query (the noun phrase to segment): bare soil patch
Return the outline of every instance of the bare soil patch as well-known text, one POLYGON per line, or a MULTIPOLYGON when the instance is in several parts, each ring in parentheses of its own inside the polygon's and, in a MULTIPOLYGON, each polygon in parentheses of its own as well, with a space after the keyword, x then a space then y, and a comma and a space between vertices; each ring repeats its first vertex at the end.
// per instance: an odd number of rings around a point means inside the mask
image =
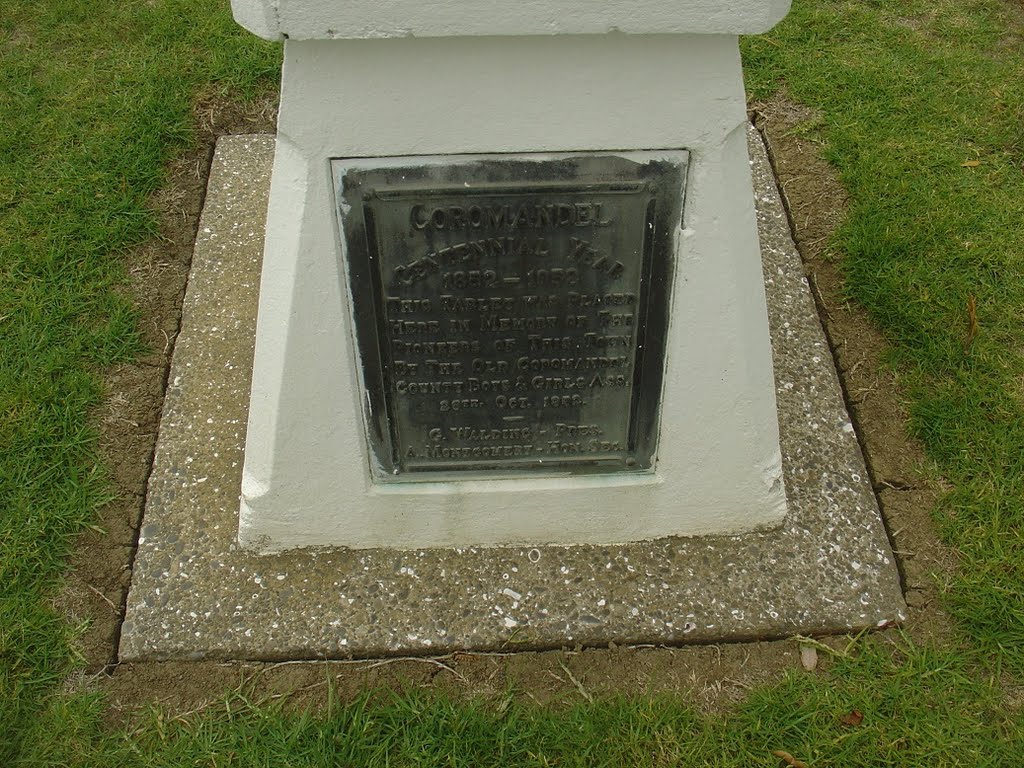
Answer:
MULTIPOLYGON (((170 165, 167 186, 152 202, 162 221, 161 237, 136 251, 129 259, 130 289, 141 314, 140 330, 150 350, 140 361, 108 372, 106 402, 93 417, 101 433, 100 460, 110 469, 115 498, 102 510, 99 529, 81 535, 61 605, 73 620, 89 624, 78 644, 87 666, 75 684, 97 686, 109 694, 111 720, 119 721, 153 703, 172 713, 188 712, 222 699, 226 692, 240 688, 253 698, 284 697, 294 706, 323 703, 329 681, 343 700, 373 686, 400 691, 425 686, 449 693, 499 700, 509 693, 545 704, 607 694, 675 693, 706 709, 716 709, 743 697, 747 689, 801 669, 799 645, 794 640, 675 648, 636 647, 494 654, 457 654, 437 659, 400 659, 270 664, 195 662, 119 664, 117 645, 165 388, 214 141, 222 134, 273 132, 275 105, 270 101, 243 107, 224 97, 210 96, 195 109, 199 138, 195 149, 170 165)), ((951 574, 955 560, 936 538, 929 514, 941 490, 923 474, 923 452, 906 438, 905 415, 898 398, 899 376, 881 364, 886 344, 861 310, 843 301, 841 276, 825 245, 844 215, 845 194, 832 169, 821 157, 816 115, 780 96, 753 108, 756 123, 769 140, 770 152, 822 316, 901 568, 910 612, 905 628, 915 640, 955 641, 948 619, 939 606, 937 583, 951 574)), ((841 647, 846 638, 825 638, 824 643, 841 647)), ((822 654, 818 670, 827 669, 828 659, 822 654)))

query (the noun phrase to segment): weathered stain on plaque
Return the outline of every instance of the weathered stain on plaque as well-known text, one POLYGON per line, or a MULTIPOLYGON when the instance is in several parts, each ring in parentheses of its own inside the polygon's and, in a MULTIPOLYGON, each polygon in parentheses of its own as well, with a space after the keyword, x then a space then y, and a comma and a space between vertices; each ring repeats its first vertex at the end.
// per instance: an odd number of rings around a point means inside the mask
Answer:
POLYGON ((550 156, 413 158, 332 161, 365 391, 371 463, 378 479, 439 479, 443 473, 458 477, 650 470, 654 462, 675 236, 680 225, 687 160, 685 151, 550 156))

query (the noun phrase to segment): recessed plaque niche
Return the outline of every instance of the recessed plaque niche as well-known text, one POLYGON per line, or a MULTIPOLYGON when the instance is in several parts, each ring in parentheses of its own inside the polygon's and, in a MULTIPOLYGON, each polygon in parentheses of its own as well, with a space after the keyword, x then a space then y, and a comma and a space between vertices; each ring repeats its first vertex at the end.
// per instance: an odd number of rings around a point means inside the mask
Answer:
POLYGON ((333 160, 332 164, 364 392, 364 408, 372 472, 379 481, 649 471, 655 462, 674 251, 681 222, 688 155, 684 150, 644 152, 333 160))

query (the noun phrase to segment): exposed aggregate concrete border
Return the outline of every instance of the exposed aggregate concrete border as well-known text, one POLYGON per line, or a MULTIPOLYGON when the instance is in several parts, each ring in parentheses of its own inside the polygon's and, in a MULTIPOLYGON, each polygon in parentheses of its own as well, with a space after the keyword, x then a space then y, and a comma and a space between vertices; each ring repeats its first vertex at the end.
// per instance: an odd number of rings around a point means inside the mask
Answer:
POLYGON ((761 139, 751 130, 751 146, 775 366, 789 516, 781 529, 741 536, 671 539, 603 547, 511 547, 463 550, 290 552, 264 557, 241 551, 234 544, 265 211, 274 143, 270 136, 230 136, 218 141, 171 372, 121 641, 120 660, 193 658, 274 660, 447 653, 459 649, 482 650, 643 643, 675 644, 841 632, 901 621, 906 613, 896 567, 822 331, 761 139))

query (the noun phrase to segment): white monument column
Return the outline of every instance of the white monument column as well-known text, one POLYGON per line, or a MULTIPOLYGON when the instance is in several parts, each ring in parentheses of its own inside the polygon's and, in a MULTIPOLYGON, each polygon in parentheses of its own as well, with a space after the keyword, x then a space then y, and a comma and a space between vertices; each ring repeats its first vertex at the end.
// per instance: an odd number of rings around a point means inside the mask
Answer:
MULTIPOLYGON (((264 257, 239 525, 239 542, 260 551, 322 546, 411 548, 529 543, 617 543, 669 536, 740 532, 779 525, 786 511, 768 329, 745 135, 746 115, 737 35, 764 32, 786 15, 789 0, 670 0, 615 3, 467 0, 438 3, 307 0, 232 0, 236 20, 258 36, 285 40, 281 102, 264 257), (479 365, 532 365, 524 390, 512 393, 527 406, 529 429, 511 426, 495 405, 513 394, 469 394, 472 369, 397 380, 393 316, 383 317, 390 290, 358 277, 356 250, 366 248, 370 272, 392 256, 389 242, 364 243, 351 235, 373 229, 342 193, 342 178, 375 180, 375 169, 419 169, 454 196, 462 179, 509 162, 538 175, 514 180, 521 227, 575 245, 620 230, 586 199, 619 200, 615 179, 573 177, 573 202, 558 202, 550 169, 606 163, 638 172, 670 165, 683 181, 657 200, 658 218, 630 226, 657 230, 663 246, 635 262, 666 282, 650 294, 647 277, 602 301, 652 302, 622 322, 640 324, 664 311, 664 330, 644 364, 658 370, 646 378, 647 454, 595 425, 586 405, 559 412, 565 377, 550 371, 556 365, 621 365, 618 378, 634 383, 598 415, 634 436, 641 350, 585 355, 580 351, 497 356, 467 335, 479 365), (442 408, 431 394, 415 400, 408 384, 442 386, 474 409, 473 439, 454 411, 436 413, 437 444, 407 439, 423 408, 442 408), (381 348, 367 343, 365 307, 377 307, 381 348), (377 370, 365 362, 376 354, 384 359, 383 393, 377 370), (382 443, 394 450, 394 464, 381 469, 382 443), (544 215, 575 230, 549 233, 544 215), (513 457, 484 467, 477 456, 513 457), (669 227, 663 213, 674 205, 681 210, 669 227)), ((407 238, 440 236, 499 210, 493 190, 459 204, 411 205, 407 238)), ((438 268, 417 288, 439 305, 441 295, 523 301, 522 293, 460 292, 460 275, 437 255, 453 247, 448 240, 399 269, 438 268)), ((638 340, 640 332, 566 332, 572 285, 550 289, 556 327, 545 339, 638 340)), ((366 190, 368 218, 405 195, 402 171, 392 174, 384 191, 366 190)), ((410 328, 431 344, 463 340, 413 313, 410 328)), ((570 258, 586 274, 601 259, 560 252, 543 258, 570 258)), ((615 316, 590 307, 587 322, 615 316)), ((617 253, 606 252, 613 278, 617 253)))

